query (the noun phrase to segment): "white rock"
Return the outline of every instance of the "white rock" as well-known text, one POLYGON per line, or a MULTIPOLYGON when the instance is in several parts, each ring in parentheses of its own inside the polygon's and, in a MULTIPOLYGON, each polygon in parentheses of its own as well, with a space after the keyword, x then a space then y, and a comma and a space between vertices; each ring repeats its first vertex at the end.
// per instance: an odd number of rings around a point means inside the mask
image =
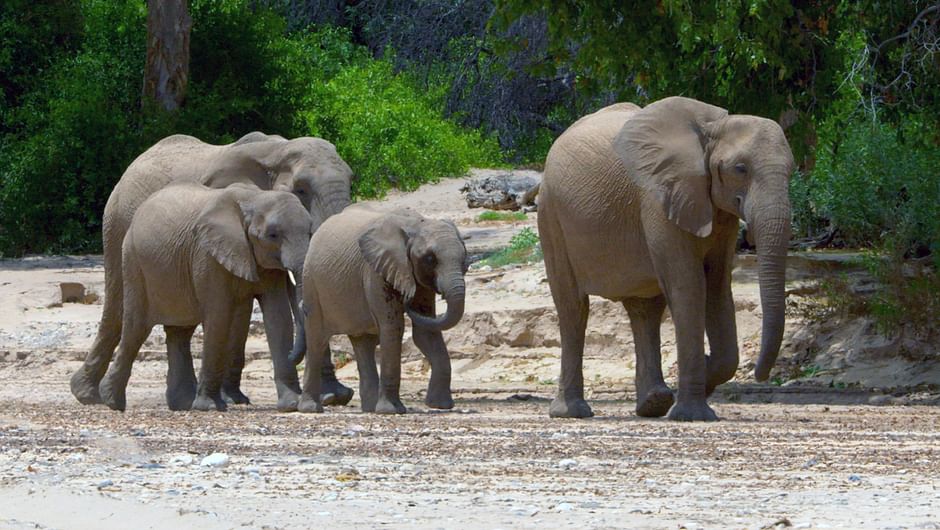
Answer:
POLYGON ((180 454, 172 457, 169 461, 169 465, 180 466, 187 466, 192 464, 194 460, 193 456, 189 454, 180 454))
POLYGON ((575 467, 578 465, 577 461, 573 459, 562 459, 557 463, 557 467, 563 468, 567 469, 575 467))
POLYGON ((554 508, 555 511, 562 512, 566 512, 571 511, 574 509, 574 505, 570 503, 566 502, 562 502, 562 503, 557 504, 554 508))
POLYGON ((213 453, 202 459, 200 465, 208 467, 223 467, 229 465, 230 459, 228 455, 224 453, 213 453))

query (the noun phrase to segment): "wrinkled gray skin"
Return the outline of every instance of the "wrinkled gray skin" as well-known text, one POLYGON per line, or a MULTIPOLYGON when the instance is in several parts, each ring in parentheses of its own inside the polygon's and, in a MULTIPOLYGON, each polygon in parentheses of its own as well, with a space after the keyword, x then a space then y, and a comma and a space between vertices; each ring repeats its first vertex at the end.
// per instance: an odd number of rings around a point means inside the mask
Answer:
POLYGON ((449 357, 441 331, 457 325, 464 311, 465 285, 464 277, 468 264, 466 249, 456 228, 451 222, 428 219, 406 210, 388 213, 374 211, 364 206, 352 206, 324 223, 312 239, 304 267, 304 305, 306 310, 307 348, 303 392, 298 410, 302 412, 322 412, 317 371, 325 345, 333 334, 347 334, 355 351, 360 377, 360 394, 363 411, 390 414, 407 412, 400 398, 401 351, 405 311, 412 318, 414 342, 431 363, 431 375, 425 402, 430 408, 449 409, 454 405, 450 390, 451 368, 449 357), (436 317, 435 293, 441 294, 447 304, 447 313, 436 317), (381 345, 381 374, 376 372, 375 349, 381 345))
MULTIPOLYGON (((288 269, 300 277, 313 226, 311 218, 295 195, 278 191, 264 191, 240 184, 219 190, 192 183, 178 183, 155 193, 138 208, 123 243, 123 322, 119 350, 100 386, 100 396, 111 409, 125 410, 125 391, 138 350, 155 325, 165 325, 168 349, 167 404, 171 410, 226 410, 221 390, 231 355, 247 338, 253 299, 258 296, 265 318, 265 328, 273 328, 272 318, 280 318, 290 310, 285 288, 288 269), (196 325, 204 326, 204 350, 198 389, 188 344, 196 325)), ((290 336, 272 337, 272 349, 289 350, 290 336)))
MULTIPOLYGON (((333 145, 322 139, 306 137, 288 140, 254 131, 232 144, 218 146, 207 144, 190 136, 176 135, 163 139, 138 157, 128 168, 110 195, 103 216, 103 242, 105 269, 105 291, 103 313, 97 336, 83 365, 72 377, 70 384, 73 395, 83 404, 101 403, 98 387, 120 338, 123 309, 121 245, 136 210, 152 194, 175 182, 196 182, 212 188, 223 188, 236 183, 253 185, 263 190, 281 190, 296 194, 312 218, 314 230, 327 218, 350 204, 350 185, 353 175, 348 165, 339 157, 333 145)), ((300 391, 296 371, 285 362, 290 352, 271 347, 280 410, 295 410, 300 391)), ((287 314, 267 315, 269 344, 295 340, 292 316, 301 322, 295 302, 287 314)), ((244 344, 240 344, 232 354, 233 363, 226 375, 224 390, 236 403, 249 402, 239 388, 244 359, 244 344)), ((351 397, 351 390, 332 379, 324 389, 351 397)), ((298 324, 297 350, 303 351, 303 326, 298 324)), ((285 280, 284 295, 295 298, 294 288, 285 280)))
POLYGON ((555 141, 547 157, 540 195, 538 226, 552 295, 558 312, 562 344, 562 358, 558 394, 549 408, 552 417, 588 417, 594 414, 584 398, 582 363, 589 294, 623 302, 629 316, 637 353, 637 413, 642 416, 663 416, 684 421, 718 419, 706 400, 716 386, 732 378, 739 362, 734 305, 730 286, 738 219, 744 219, 756 237, 763 318, 761 348, 754 377, 765 381, 777 357, 783 334, 785 261, 790 225, 788 179, 795 165, 782 129, 775 122, 754 116, 728 114, 726 110, 687 98, 671 97, 641 109, 633 104, 616 104, 580 119, 555 141), (660 348, 660 323, 667 304, 675 324, 679 371, 678 392, 675 398, 663 379, 660 348), (703 338, 707 332, 712 354, 705 355, 703 338))

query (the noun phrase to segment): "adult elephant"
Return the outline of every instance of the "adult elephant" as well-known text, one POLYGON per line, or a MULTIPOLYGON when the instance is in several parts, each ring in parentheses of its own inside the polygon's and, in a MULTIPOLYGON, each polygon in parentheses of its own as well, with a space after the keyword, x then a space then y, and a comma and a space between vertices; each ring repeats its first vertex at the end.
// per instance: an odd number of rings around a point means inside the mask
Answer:
POLYGON ((784 326, 784 269, 790 226, 788 180, 795 164, 782 129, 773 121, 750 115, 731 115, 721 108, 683 97, 669 97, 642 108, 626 103, 613 105, 580 119, 555 141, 547 157, 541 186, 538 224, 552 296, 558 313, 562 345, 562 359, 558 393, 549 410, 552 417, 589 417, 594 415, 583 394, 582 360, 589 294, 623 302, 629 316, 637 355, 637 413, 642 416, 665 416, 675 420, 718 420, 706 400, 716 386, 734 377, 739 358, 730 278, 739 218, 745 220, 756 236, 763 321, 761 347, 754 377, 765 381, 778 354, 784 326), (660 323, 667 304, 676 327, 679 373, 677 397, 664 383, 661 364, 660 323), (712 354, 704 354, 704 336, 707 332, 712 354))
MULTIPOLYGON (((282 190, 295 194, 310 214, 314 230, 328 217, 343 210, 350 202, 350 189, 353 173, 329 142, 319 138, 305 137, 288 140, 276 135, 252 132, 232 144, 211 145, 187 135, 174 135, 161 140, 133 161, 112 191, 103 213, 103 244, 105 267, 105 295, 102 319, 92 348, 79 370, 73 374, 70 384, 73 395, 83 404, 102 403, 98 387, 121 336, 123 305, 122 282, 122 242, 136 210, 149 196, 175 182, 194 181, 212 188, 223 188, 236 183, 252 184, 263 190, 282 190)), ((298 321, 295 349, 304 350, 302 318, 296 302, 300 299, 288 281, 283 286, 294 307, 278 307, 282 315, 264 315, 274 325, 267 330, 274 368, 279 410, 295 410, 300 391, 296 370, 288 360, 290 345, 295 340, 293 318, 298 321)), ((232 354, 233 363, 225 376, 223 390, 235 402, 248 402, 239 387, 244 361, 244 344, 232 354)), ((353 391, 339 383, 327 354, 322 371, 324 390, 335 401, 349 401, 353 391)))

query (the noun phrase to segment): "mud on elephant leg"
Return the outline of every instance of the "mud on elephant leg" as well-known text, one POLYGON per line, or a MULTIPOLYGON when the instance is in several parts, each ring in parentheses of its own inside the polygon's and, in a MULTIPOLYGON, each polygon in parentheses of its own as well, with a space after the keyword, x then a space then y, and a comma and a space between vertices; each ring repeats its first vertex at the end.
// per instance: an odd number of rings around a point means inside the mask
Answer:
POLYGON ((175 411, 190 410, 196 395, 197 385, 190 345, 195 326, 178 327, 174 326, 165 326, 168 364, 166 381, 167 385, 165 397, 169 409, 175 411))
POLYGON ((661 320, 666 304, 665 297, 661 295, 651 299, 633 298, 625 300, 623 304, 628 313, 634 338, 636 354, 636 389, 637 397, 636 412, 639 417, 661 417, 667 414, 674 402, 674 395, 664 381, 662 369, 660 330, 661 320))

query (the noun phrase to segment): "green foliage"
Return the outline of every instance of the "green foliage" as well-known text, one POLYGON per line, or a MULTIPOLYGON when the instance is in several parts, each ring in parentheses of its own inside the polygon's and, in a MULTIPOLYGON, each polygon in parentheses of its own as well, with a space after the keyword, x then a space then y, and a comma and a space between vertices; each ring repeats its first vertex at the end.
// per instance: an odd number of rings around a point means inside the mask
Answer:
POLYGON ((514 212, 486 211, 475 217, 476 222, 495 221, 525 221, 527 218, 525 212, 518 211, 514 212))
POLYGON ((88 35, 75 55, 60 54, 32 85, 32 90, 22 96, 21 103, 6 115, 4 128, 13 131, 0 141, 0 252, 7 254, 42 251, 66 251, 98 248, 101 211, 113 184, 131 159, 145 147, 135 119, 138 111, 144 53, 144 33, 136 28, 144 23, 144 8, 140 4, 89 0, 82 3, 82 35, 88 35), (114 28, 101 32, 102 27, 114 28))
POLYGON ((318 134, 333 142, 360 177, 355 190, 360 197, 375 197, 394 185, 410 190, 423 182, 463 174, 469 166, 498 164, 501 156, 495 143, 442 118, 441 87, 420 88, 407 73, 393 73, 389 61, 372 59, 366 48, 353 44, 348 30, 327 27, 289 32, 283 18, 270 10, 253 7, 249 0, 190 0, 192 18, 190 80, 185 104, 179 112, 169 115, 140 102, 145 55, 146 5, 138 0, 46 0, 36 3, 17 0, 0 8, 0 86, 3 90, 0 129, 0 255, 18 255, 29 252, 83 252, 100 250, 101 214, 111 189, 134 158, 161 138, 176 133, 190 134, 210 143, 228 143, 255 129, 288 137, 318 134))
POLYGON ((395 74, 388 61, 373 61, 345 69, 323 86, 320 101, 304 114, 310 134, 329 138, 335 143, 338 151, 356 171, 359 177, 354 184, 354 193, 362 198, 380 196, 392 187, 410 191, 425 182, 433 182, 443 177, 464 174, 471 165, 493 165, 499 163, 500 155, 497 144, 473 131, 465 131, 440 116, 435 95, 419 93, 414 82, 402 73, 395 74))
MULTIPOLYGON (((905 128, 897 129, 862 116, 843 122, 826 122, 820 129, 820 146, 816 168, 811 175, 794 178, 791 183, 791 199, 794 211, 794 222, 799 235, 811 235, 825 222, 831 223, 847 243, 854 246, 883 245, 890 236, 893 245, 901 245, 900 255, 924 253, 928 249, 940 250, 940 181, 937 172, 940 162, 940 147, 916 145, 904 140, 905 128)), ((917 125, 915 119, 907 129, 917 125)))
POLYGON ((484 266, 499 267, 512 264, 522 264, 540 261, 543 257, 538 234, 529 227, 525 227, 512 237, 507 248, 503 249, 498 252, 479 262, 480 266, 484 266))

